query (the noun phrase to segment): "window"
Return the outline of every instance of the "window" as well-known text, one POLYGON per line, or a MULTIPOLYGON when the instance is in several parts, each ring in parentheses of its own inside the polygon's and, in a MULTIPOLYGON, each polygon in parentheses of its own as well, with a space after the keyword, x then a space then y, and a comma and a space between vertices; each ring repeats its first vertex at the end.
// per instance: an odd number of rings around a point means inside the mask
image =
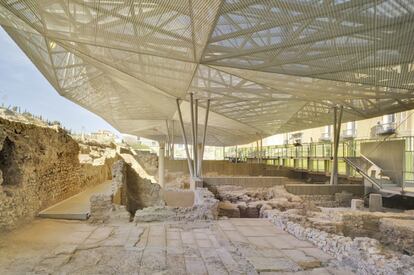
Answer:
POLYGON ((356 134, 356 125, 355 121, 351 122, 347 122, 345 126, 345 135, 350 136, 355 136, 356 134))
POLYGON ((382 117, 382 121, 384 124, 391 123, 395 122, 395 114, 388 114, 390 115, 385 115, 382 117))

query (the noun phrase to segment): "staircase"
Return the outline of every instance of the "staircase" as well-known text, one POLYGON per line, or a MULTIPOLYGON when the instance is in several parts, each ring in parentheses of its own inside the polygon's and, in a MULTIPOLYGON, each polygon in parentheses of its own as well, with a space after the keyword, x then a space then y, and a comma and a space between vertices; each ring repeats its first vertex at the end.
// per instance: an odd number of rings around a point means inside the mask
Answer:
POLYGON ((409 191, 405 190, 397 183, 393 182, 392 177, 393 173, 387 173, 377 165, 367 158, 362 155, 359 157, 344 157, 345 162, 353 168, 363 177, 365 181, 369 182, 375 190, 382 194, 385 197, 389 197, 397 195, 414 196, 414 192, 409 191))

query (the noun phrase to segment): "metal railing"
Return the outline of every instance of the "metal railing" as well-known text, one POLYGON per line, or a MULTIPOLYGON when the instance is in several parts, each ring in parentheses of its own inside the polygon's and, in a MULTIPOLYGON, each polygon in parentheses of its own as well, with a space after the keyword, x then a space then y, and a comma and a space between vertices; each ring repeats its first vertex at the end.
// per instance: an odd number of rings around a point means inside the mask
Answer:
MULTIPOLYGON (((331 162, 333 155, 333 146, 331 142, 314 142, 312 143, 304 143, 300 146, 295 146, 291 144, 264 146, 262 153, 263 161, 271 165, 283 166, 299 170, 306 170, 312 172, 323 173, 328 174, 331 170, 332 165, 331 162)), ((361 157, 361 143, 381 140, 375 139, 354 139, 350 140, 340 140, 338 154, 339 160, 338 165, 339 175, 345 175, 349 177, 360 177, 355 168, 346 163, 344 157, 361 157)), ((414 184, 414 136, 408 136, 406 137, 394 137, 386 139, 388 140, 405 140, 404 163, 404 167, 403 171, 393 172, 402 174, 403 184, 414 184)), ((259 153, 256 149, 256 146, 252 147, 239 147, 237 151, 238 158, 242 161, 248 161, 251 159, 258 158, 259 153)), ((236 157, 235 147, 226 147, 226 157, 236 157)))
POLYGON ((371 130, 371 137, 375 138, 375 137, 379 136, 388 135, 394 134, 396 131, 396 127, 397 127, 395 122, 390 122, 388 123, 384 123, 378 124, 372 127, 371 130))

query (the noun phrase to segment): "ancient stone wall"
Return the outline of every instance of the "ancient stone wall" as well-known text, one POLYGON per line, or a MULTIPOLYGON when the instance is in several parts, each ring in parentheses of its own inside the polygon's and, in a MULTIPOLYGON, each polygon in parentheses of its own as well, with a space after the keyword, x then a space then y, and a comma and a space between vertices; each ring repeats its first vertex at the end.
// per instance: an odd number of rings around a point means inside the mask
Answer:
POLYGON ((127 210, 133 214, 136 210, 151 206, 158 205, 162 203, 161 187, 156 183, 154 183, 147 179, 140 177, 136 170, 132 168, 128 163, 126 170, 127 174, 127 186, 126 190, 127 196, 127 210))
POLYGON ((188 222, 200 220, 214 220, 218 218, 218 201, 210 191, 206 188, 197 188, 194 192, 194 205, 191 207, 176 207, 162 206, 148 207, 138 211, 136 211, 134 219, 135 223, 144 222, 167 221, 183 221, 188 222))
POLYGON ((130 213, 125 210, 128 202, 127 195, 127 164, 122 159, 115 162, 112 166, 112 173, 111 192, 94 194, 90 199, 90 214, 89 221, 92 223, 105 223, 110 219, 114 219, 114 213, 118 210, 123 210, 124 214, 128 215, 130 213))
MULTIPOLYGON (((156 154, 148 151, 135 150, 135 158, 146 172, 151 175, 155 175, 157 174, 158 164, 158 158, 156 154)), ((183 170, 186 171, 188 170, 183 170)))
POLYGON ((112 196, 113 194, 112 202, 119 205, 126 205, 127 203, 127 192, 126 188, 127 182, 127 164, 122 160, 118 160, 113 164, 112 169, 112 196))
POLYGON ((155 179, 146 172, 137 160, 134 155, 128 154, 120 154, 121 159, 117 164, 119 167, 114 166, 114 178, 117 182, 122 181, 125 187, 122 191, 124 197, 122 200, 122 204, 126 205, 127 210, 132 214, 134 214, 136 210, 151 206, 164 205, 162 197, 161 187, 156 183, 155 179))
POLYGON ((327 253, 341 261, 345 262, 355 269, 358 274, 379 274, 386 275, 413 274, 414 270, 414 257, 402 254, 389 250, 382 246, 378 240, 365 237, 359 237, 353 238, 325 232, 311 227, 305 227, 301 224, 290 221, 287 213, 276 210, 266 210, 264 216, 278 227, 290 233, 299 239, 309 241, 327 253))
POLYGON ((111 167, 116 158, 115 155, 104 160, 101 165, 95 165, 88 163, 79 163, 79 146, 68 134, 61 129, 38 126, 5 120, 0 118, 0 221, 0 230, 9 230, 20 224, 31 220, 40 211, 60 201, 80 192, 87 187, 101 183, 111 178, 111 167))
POLYGON ((405 254, 414 255, 414 220, 406 220, 389 218, 385 218, 380 220, 379 229, 381 233, 380 240, 383 243, 394 248, 394 249, 399 250, 405 254))

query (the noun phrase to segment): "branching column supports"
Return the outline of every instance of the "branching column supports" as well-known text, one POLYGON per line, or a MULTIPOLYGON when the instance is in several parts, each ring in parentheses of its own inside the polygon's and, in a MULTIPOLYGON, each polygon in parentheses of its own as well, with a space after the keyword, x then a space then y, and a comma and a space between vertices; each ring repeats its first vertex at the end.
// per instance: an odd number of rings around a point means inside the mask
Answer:
POLYGON ((185 145, 186 154, 188 162, 189 170, 192 181, 200 181, 202 170, 202 161, 204 153, 206 136, 207 131, 208 119, 210 104, 210 100, 207 101, 206 113, 205 116, 203 136, 202 143, 198 143, 198 99, 194 100, 192 92, 190 95, 190 108, 191 122, 192 144, 192 154, 193 158, 192 159, 188 149, 188 144, 183 121, 180 105, 180 101, 181 100, 177 99, 177 106, 180 122, 183 138, 185 145))
POLYGON ((334 185, 338 184, 338 155, 339 143, 341 127, 342 117, 343 112, 343 108, 342 104, 339 108, 339 117, 338 114, 338 108, 334 106, 334 121, 333 125, 334 133, 334 139, 333 146, 334 144, 333 153, 333 159, 331 172, 330 185, 334 185))

